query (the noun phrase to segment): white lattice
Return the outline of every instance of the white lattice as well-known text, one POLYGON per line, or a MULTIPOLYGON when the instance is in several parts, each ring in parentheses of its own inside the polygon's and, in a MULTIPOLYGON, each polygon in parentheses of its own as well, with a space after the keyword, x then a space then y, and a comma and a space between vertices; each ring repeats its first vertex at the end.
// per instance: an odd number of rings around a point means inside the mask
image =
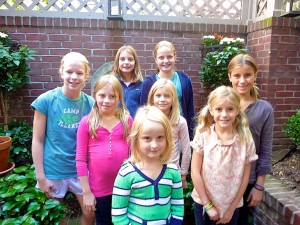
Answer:
MULTIPOLYGON (((208 22, 212 20, 233 24, 242 23, 249 19, 250 11, 255 11, 256 16, 262 16, 267 6, 267 0, 255 0, 257 6, 254 6, 253 0, 167 0, 121 0, 122 10, 122 16, 124 20, 166 21, 177 22, 208 22)), ((108 5, 111 0, 27 0, 23 1, 19 0, 0 0, 0 15, 17 16, 27 16, 60 17, 89 18, 105 19, 108 15, 108 5)))

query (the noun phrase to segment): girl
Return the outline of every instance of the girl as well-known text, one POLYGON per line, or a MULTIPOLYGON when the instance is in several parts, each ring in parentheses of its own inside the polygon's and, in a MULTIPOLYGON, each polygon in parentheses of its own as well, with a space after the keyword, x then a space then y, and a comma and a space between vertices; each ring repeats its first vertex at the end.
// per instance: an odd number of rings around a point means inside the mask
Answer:
POLYGON ((163 78, 170 79, 173 83, 176 88, 179 104, 180 109, 180 113, 186 120, 188 125, 189 133, 189 137, 192 138, 193 136, 194 123, 193 119, 195 115, 194 111, 193 96, 193 91, 191 81, 188 75, 181 71, 175 71, 176 51, 175 46, 171 42, 165 41, 160 41, 155 47, 154 52, 154 56, 157 68, 156 70, 156 74, 149 76, 144 80, 142 88, 141 99, 141 104, 145 104, 147 101, 149 92, 152 86, 157 79, 163 78))
POLYGON ((132 123, 132 120, 122 100, 122 88, 117 78, 110 75, 103 75, 96 83, 93 90, 93 96, 95 100, 91 113, 83 118, 80 122, 78 129, 77 138, 76 165, 79 178, 83 191, 83 204, 87 211, 95 211, 97 225, 106 225, 111 224, 111 202, 113 186, 114 181, 121 166, 123 161, 129 157, 129 147, 126 140, 132 123))
MULTIPOLYGON (((54 198, 62 202, 67 191, 73 192, 80 203, 83 215, 81 225, 94 224, 94 214, 88 211, 83 207, 82 194, 82 190, 77 175, 75 164, 76 138, 76 134, 79 122, 83 116, 87 115, 91 110, 93 103, 93 98, 85 94, 82 90, 90 72, 89 64, 85 56, 76 52, 72 52, 67 54, 62 58, 59 73, 63 81, 63 86, 46 92, 37 98, 31 105, 34 109, 33 133, 32 146, 32 155, 35 166, 37 182, 37 187, 45 193, 48 198, 54 198)), ((66 223, 63 220, 61 224, 66 223)))
POLYGON ((112 213, 113 223, 117 225, 128 224, 171 224, 173 225, 182 224, 184 210, 182 185, 179 171, 174 164, 168 164, 171 155, 172 147, 172 140, 171 127, 168 119, 158 108, 151 106, 144 106, 139 109, 134 120, 130 137, 132 154, 129 160, 123 164, 116 179, 113 190, 112 213))
POLYGON ((180 116, 178 99, 175 87, 171 81, 167 79, 162 78, 155 82, 151 88, 148 97, 148 104, 153 105, 160 109, 169 119, 172 127, 172 132, 173 142, 175 143, 174 147, 172 151, 171 162, 177 165, 181 172, 181 175, 183 188, 187 188, 187 184, 186 177, 188 173, 191 156, 189 141, 189 137, 187 123, 184 117, 180 116), (182 159, 181 160, 181 166, 179 165, 180 157, 180 149, 178 149, 179 143, 181 144, 182 159))
POLYGON ((214 221, 218 224, 225 224, 236 225, 238 217, 238 208, 243 205, 242 197, 248 183, 251 165, 250 162, 257 159, 254 143, 248 125, 247 119, 244 114, 240 109, 240 102, 238 94, 230 87, 221 86, 211 92, 208 98, 208 104, 204 107, 200 113, 196 130, 195 139, 190 143, 194 150, 192 160, 191 172, 194 188, 192 195, 195 202, 195 212, 196 224, 210 224, 214 221))
POLYGON ((258 160, 252 163, 250 177, 248 186, 244 195, 244 205, 240 211, 239 224, 249 224, 247 222, 250 211, 250 209, 259 204, 262 200, 265 178, 271 171, 271 158, 273 134, 273 127, 274 121, 273 110, 271 104, 264 100, 260 99, 257 86, 255 84, 258 71, 257 64, 254 58, 248 54, 239 54, 232 59, 229 64, 228 67, 229 74, 228 75, 234 89, 239 93, 241 101, 241 110, 244 111, 249 121, 251 132, 255 143, 256 153, 259 157, 258 160))
POLYGON ((130 113, 133 118, 137 109, 140 105, 140 100, 142 84, 143 78, 140 70, 140 66, 137 54, 133 47, 129 46, 122 46, 118 51, 116 55, 113 67, 112 72, 118 79, 122 85, 123 93, 123 100, 130 113))

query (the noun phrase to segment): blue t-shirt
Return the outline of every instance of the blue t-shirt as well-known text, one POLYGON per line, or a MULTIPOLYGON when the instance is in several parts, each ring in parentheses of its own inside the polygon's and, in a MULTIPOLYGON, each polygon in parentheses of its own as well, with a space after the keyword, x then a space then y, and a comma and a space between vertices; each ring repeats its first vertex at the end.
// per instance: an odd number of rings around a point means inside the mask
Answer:
POLYGON ((93 98, 82 92, 80 97, 76 99, 70 99, 63 94, 61 87, 48 91, 37 98, 31 105, 35 109, 44 114, 47 118, 44 145, 44 169, 47 179, 65 179, 77 177, 76 164, 75 160, 76 152, 76 134, 79 123, 82 117, 90 113, 94 102, 93 98))

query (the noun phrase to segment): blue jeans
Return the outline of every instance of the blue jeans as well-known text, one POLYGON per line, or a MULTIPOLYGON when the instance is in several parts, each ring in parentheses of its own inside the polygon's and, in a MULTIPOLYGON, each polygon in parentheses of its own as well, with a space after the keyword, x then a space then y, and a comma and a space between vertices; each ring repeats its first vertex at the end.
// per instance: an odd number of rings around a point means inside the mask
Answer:
MULTIPOLYGON (((216 225, 216 222, 211 220, 206 212, 204 216, 203 215, 203 206, 195 202, 194 204, 194 208, 195 218, 196 225, 216 225)), ((239 209, 236 209, 234 212, 234 213, 230 222, 226 224, 231 225, 237 225, 239 214, 239 209)))
POLYGON ((109 196, 97 197, 96 200, 96 212, 95 210, 96 225, 113 225, 111 215, 111 209, 112 195, 107 195, 109 196))
POLYGON ((255 207, 250 207, 248 206, 248 202, 246 201, 250 192, 254 186, 254 184, 248 184, 248 185, 243 197, 244 204, 243 205, 240 209, 239 211, 239 215, 238 224, 241 225, 253 225, 253 212, 255 207))

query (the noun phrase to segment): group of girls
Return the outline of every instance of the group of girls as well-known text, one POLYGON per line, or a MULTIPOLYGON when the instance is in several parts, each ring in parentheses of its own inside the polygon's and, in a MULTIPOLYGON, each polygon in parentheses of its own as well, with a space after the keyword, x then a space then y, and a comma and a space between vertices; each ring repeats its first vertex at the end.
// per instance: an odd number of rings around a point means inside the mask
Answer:
POLYGON ((167 41, 161 41, 155 47, 154 56, 157 67, 156 73, 143 80, 137 55, 132 46, 123 46, 117 51, 112 74, 102 76, 94 85, 92 98, 85 94, 82 89, 90 71, 87 59, 81 53, 71 52, 63 57, 59 72, 64 85, 39 96, 31 105, 35 110, 33 129, 32 153, 36 171, 37 185, 48 197, 62 201, 67 191, 73 192, 78 200, 82 210, 82 224, 93 224, 96 218, 96 225, 123 224, 182 224, 184 213, 183 188, 187 187, 186 177, 190 166, 191 154, 190 146, 194 149, 191 166, 191 174, 195 189, 192 195, 195 202, 195 210, 196 224, 237 224, 238 218, 245 218, 248 212, 239 217, 239 209, 243 204, 247 212, 248 206, 254 206, 261 202, 265 176, 270 172, 269 158, 272 145, 272 107, 266 101, 260 100, 254 83, 257 75, 256 63, 250 55, 237 55, 229 65, 229 77, 233 87, 219 87, 210 93, 207 104, 200 112, 196 129, 193 124, 194 115, 193 94, 191 81, 187 74, 175 70, 176 52, 174 45, 167 41))

